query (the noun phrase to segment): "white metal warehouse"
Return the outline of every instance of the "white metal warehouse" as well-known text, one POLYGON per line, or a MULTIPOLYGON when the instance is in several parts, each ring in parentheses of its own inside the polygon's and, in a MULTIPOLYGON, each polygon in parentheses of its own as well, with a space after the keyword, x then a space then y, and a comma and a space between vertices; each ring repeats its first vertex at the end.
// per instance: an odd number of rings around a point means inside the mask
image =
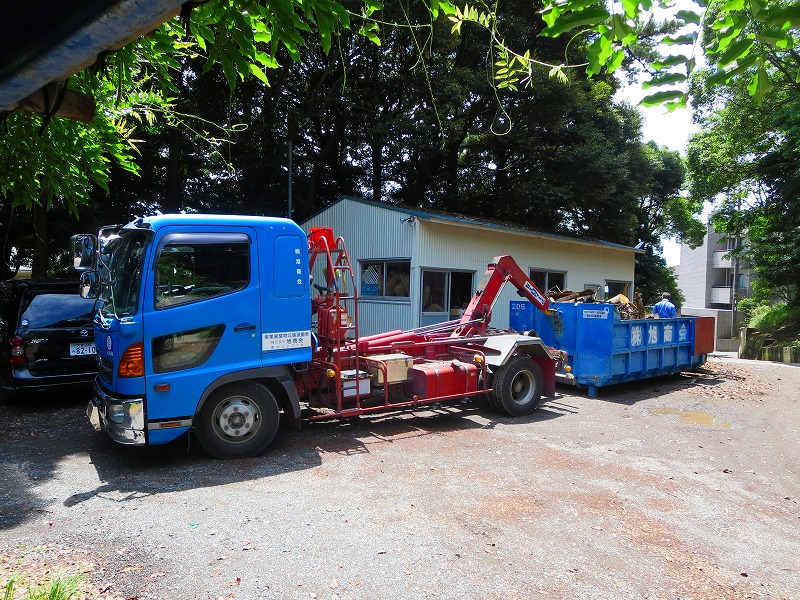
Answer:
MULTIPOLYGON (((636 249, 618 244, 560 236, 458 215, 385 204, 352 197, 343 197, 338 201, 300 224, 307 233, 313 227, 332 227, 335 236, 344 238, 354 268, 359 298, 359 327, 361 336, 396 329, 407 329, 457 318, 472 296, 493 257, 504 254, 509 254, 542 290, 556 286, 561 289, 582 290, 590 287, 598 290, 598 298, 619 293, 632 294, 636 249)), ((519 298, 510 284, 493 307, 492 326, 506 329, 509 324, 509 302, 519 298)))

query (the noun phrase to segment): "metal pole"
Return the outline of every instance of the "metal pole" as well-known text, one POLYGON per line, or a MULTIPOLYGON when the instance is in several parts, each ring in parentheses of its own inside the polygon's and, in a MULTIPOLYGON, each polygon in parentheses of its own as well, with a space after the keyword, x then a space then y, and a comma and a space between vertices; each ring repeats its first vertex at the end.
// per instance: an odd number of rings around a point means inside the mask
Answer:
MULTIPOLYGON (((738 256, 734 258, 733 273, 733 279, 731 291, 732 314, 731 329, 731 339, 735 338, 736 328, 736 315, 737 311, 736 302, 736 289, 738 281, 739 261, 738 256)), ((739 238, 737 238, 735 249, 738 249, 739 243, 739 238)))
POLYGON ((293 171, 293 147, 291 138, 287 142, 288 150, 288 198, 287 217, 291 220, 293 209, 292 203, 293 201, 292 195, 293 191, 292 189, 293 181, 292 177, 293 171))

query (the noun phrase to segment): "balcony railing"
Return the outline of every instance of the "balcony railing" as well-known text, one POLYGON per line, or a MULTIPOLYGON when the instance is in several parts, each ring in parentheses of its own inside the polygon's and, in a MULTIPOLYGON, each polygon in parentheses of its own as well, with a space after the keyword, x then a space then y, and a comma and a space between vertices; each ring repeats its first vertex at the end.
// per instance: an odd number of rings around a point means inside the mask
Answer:
POLYGON ((712 258, 712 266, 715 268, 733 268, 733 260, 729 256, 725 258, 729 251, 714 251, 712 258))
MULTIPOLYGON (((711 297, 710 301, 714 304, 731 304, 731 286, 714 286, 711 290, 711 297)), ((737 298, 738 294, 739 290, 737 290, 737 298)))
MULTIPOLYGON (((726 304, 730 305, 731 301, 731 286, 713 286, 711 289, 711 297, 710 302, 714 304, 726 304)), ((738 287, 736 290, 736 299, 737 303, 741 299, 752 296, 752 289, 748 287, 738 287)))

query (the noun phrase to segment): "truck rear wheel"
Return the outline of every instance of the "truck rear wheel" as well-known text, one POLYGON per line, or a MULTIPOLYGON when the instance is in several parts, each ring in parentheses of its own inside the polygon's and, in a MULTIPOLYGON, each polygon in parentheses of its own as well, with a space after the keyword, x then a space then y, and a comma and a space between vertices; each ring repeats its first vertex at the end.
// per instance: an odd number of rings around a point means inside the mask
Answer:
POLYGON ((208 399, 199 413, 195 428, 199 440, 204 449, 217 458, 234 458, 254 456, 263 451, 273 440, 278 428, 280 417, 278 403, 270 391, 263 386, 253 382, 245 381, 231 384, 215 391, 208 399))
POLYGON ((492 385, 493 389, 494 404, 500 409, 511 416, 523 416, 532 413, 539 405, 543 383, 543 378, 541 370, 536 362, 527 356, 516 356, 511 358, 507 364, 497 370, 494 376, 492 385))

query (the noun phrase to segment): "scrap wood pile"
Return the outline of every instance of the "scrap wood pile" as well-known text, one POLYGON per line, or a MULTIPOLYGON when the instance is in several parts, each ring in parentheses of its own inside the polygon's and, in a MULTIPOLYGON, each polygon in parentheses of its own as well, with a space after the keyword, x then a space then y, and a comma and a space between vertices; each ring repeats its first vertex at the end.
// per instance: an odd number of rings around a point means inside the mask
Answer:
POLYGON ((599 300, 596 298, 597 290, 589 289, 579 292, 568 290, 561 291, 555 288, 546 293, 551 302, 595 303, 615 305, 619 312, 621 319, 626 320, 643 319, 647 317, 645 307, 641 295, 637 292, 634 296, 634 301, 632 301, 623 294, 619 294, 607 300, 599 300))

